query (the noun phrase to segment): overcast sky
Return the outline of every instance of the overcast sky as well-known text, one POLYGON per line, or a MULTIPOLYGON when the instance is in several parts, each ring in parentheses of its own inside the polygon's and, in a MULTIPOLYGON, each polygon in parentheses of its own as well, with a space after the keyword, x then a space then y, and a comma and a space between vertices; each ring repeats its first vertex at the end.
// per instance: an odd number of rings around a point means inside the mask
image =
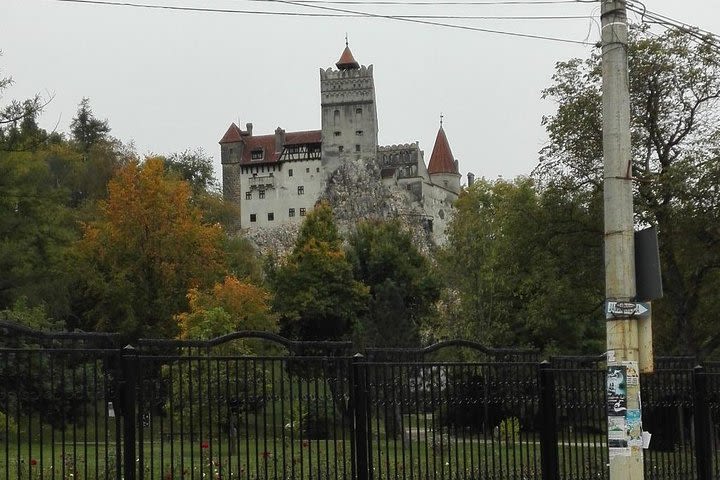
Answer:
MULTIPOLYGON (((37 92, 55 97, 40 118, 42 127, 66 132, 82 97, 89 97, 96 116, 109 120, 113 135, 126 142, 133 141, 139 154, 167 154, 200 147, 214 157, 219 177, 219 140, 231 122, 254 124, 255 134, 272 133, 278 125, 287 130, 320 129, 319 68, 333 67, 343 50, 346 31, 356 60, 364 65, 374 65, 380 145, 419 141, 428 162, 442 112, 449 142, 463 174, 469 171, 488 178, 509 177, 530 173, 547 138, 541 125, 542 115, 551 113, 555 105, 541 99, 541 90, 549 85, 555 62, 577 56, 586 57, 595 47, 430 26, 377 18, 330 18, 267 16, 230 13, 203 13, 57 2, 53 0, 0 0, 0 72, 13 77, 16 83, 0 100, 0 105, 12 98, 26 98, 37 92)), ((314 4, 391 15, 560 16, 587 16, 592 18, 525 20, 438 20, 476 27, 591 42, 598 41, 599 2, 541 3, 536 4, 411 6, 314 4)), ((645 0, 647 9, 720 34, 720 0, 645 0)), ((134 3, 223 9, 321 13, 333 12, 261 0, 134 0, 134 3)))

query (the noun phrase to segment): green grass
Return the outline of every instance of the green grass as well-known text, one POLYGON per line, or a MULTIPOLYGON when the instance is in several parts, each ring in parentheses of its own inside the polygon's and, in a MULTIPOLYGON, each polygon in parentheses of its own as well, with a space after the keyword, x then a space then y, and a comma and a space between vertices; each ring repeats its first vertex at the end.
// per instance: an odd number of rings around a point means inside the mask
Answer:
MULTIPOLYGON (((349 440, 336 442, 328 440, 293 441, 267 437, 245 439, 231 446, 227 440, 212 439, 204 442, 156 441, 142 443, 142 457, 137 451, 136 463, 146 479, 246 479, 250 480, 273 479, 342 479, 351 477, 351 445, 349 440)), ((374 439, 371 460, 375 478, 452 479, 486 478, 509 479, 537 478, 540 474, 540 445, 532 439, 524 445, 485 441, 477 437, 471 438, 445 437, 442 444, 415 440, 403 444, 400 439, 374 439)), ((64 453, 61 444, 55 444, 54 453, 49 443, 22 444, 19 449, 15 442, 0 443, 0 478, 17 479, 52 478, 74 480, 115 478, 115 443, 79 445, 74 450, 70 444, 64 453)), ((596 478, 592 473, 602 471, 606 462, 603 447, 590 444, 560 446, 559 462, 567 478, 596 478)), ((692 455, 680 455, 676 452, 653 452, 652 459, 657 478, 674 478, 662 473, 688 469, 692 455)))

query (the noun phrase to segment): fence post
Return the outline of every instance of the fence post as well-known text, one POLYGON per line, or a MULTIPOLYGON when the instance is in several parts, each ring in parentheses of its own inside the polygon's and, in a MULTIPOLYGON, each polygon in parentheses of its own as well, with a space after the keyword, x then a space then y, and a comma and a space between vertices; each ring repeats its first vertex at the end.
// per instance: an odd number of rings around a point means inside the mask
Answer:
POLYGON ((695 433, 694 444, 696 460, 697 476, 697 480, 712 480, 712 467, 713 463, 712 454, 712 433, 709 427, 711 423, 710 413, 707 394, 707 375, 702 366, 696 366, 693 370, 693 381, 694 431, 695 433))
POLYGON ((123 422, 123 467, 124 480, 136 480, 136 416, 136 394, 138 359, 138 352, 133 346, 128 345, 123 348, 121 365, 123 386, 123 406, 122 410, 123 422))
POLYGON ((359 353, 354 356, 352 364, 353 370, 352 402, 354 425, 354 437, 355 471, 357 480, 369 480, 371 477, 371 472, 369 451, 368 417, 367 380, 366 374, 365 357, 359 353))
POLYGON ((551 367, 551 363, 546 360, 540 363, 539 368, 540 404, 540 432, 542 467, 542 476, 543 480, 559 480, 558 455, 558 438, 557 431, 558 427, 556 418, 555 385, 554 373, 551 367))

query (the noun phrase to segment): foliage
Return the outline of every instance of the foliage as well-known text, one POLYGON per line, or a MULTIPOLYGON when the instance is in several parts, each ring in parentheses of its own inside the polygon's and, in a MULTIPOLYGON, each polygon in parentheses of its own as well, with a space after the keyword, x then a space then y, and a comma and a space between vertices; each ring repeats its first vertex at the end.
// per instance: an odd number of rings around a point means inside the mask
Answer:
POLYGON ((600 304, 597 280, 603 264, 588 252, 599 252, 601 237, 598 230, 596 215, 591 207, 575 204, 552 189, 540 193, 531 180, 521 178, 513 182, 479 180, 462 192, 456 204, 456 210, 448 228, 448 244, 440 254, 440 261, 449 287, 454 294, 443 299, 458 310, 450 325, 440 325, 436 334, 443 335, 442 327, 491 346, 530 346, 551 351, 593 351, 601 347, 600 332, 591 316, 600 312, 600 304))
POLYGON ((107 120, 100 120, 95 117, 90 106, 90 102, 88 98, 83 98, 79 105, 76 116, 72 121, 70 125, 73 140, 77 143, 82 151, 87 152, 92 146, 100 141, 105 139, 110 130, 107 120))
POLYGON ((188 149, 180 153, 176 153, 172 154, 165 159, 165 165, 167 170, 172 174, 177 175, 179 179, 187 181, 195 193, 219 192, 219 184, 213 173, 213 159, 201 149, 191 150, 188 149))
POLYGON ((82 303, 85 326, 92 328, 121 332, 132 337, 143 336, 159 336, 174 337, 178 332, 173 317, 187 308, 186 292, 193 287, 202 289, 211 285, 225 273, 225 266, 222 251, 222 231, 219 227, 205 224, 199 210, 190 204, 191 192, 186 182, 170 179, 165 175, 162 159, 150 158, 142 165, 132 162, 122 168, 109 184, 109 195, 107 200, 100 203, 99 219, 85 224, 83 238, 76 244, 78 300, 82 303))
POLYGON ((66 205, 68 191, 56 186, 45 155, 41 152, 0 152, 0 271, 4 272, 0 278, 0 308, 8 308, 20 298, 25 298, 31 305, 48 304, 54 314, 66 314, 63 259, 64 249, 75 237, 72 214, 66 205))
POLYGON ((190 312, 177 315, 182 338, 203 339, 211 339, 231 332, 243 330, 273 331, 277 330, 276 318, 270 313, 270 294, 259 286, 239 281, 236 277, 229 276, 221 283, 216 283, 210 293, 204 293, 192 288, 188 294, 190 312))
POLYGON ((353 278, 352 269, 342 248, 342 242, 332 217, 332 211, 327 203, 321 203, 306 217, 292 252, 281 264, 269 271, 269 280, 274 297, 273 309, 280 317, 282 331, 289 337, 305 340, 324 340, 341 338, 346 335, 366 308, 369 290, 353 278))
POLYGON ((20 298, 8 310, 0 310, 0 319, 35 330, 42 331, 52 331, 61 330, 63 326, 61 321, 50 318, 47 314, 46 307, 41 305, 29 306, 26 298, 20 298))
POLYGON ((414 346, 418 344, 420 327, 423 318, 431 314, 440 293, 440 283, 428 259, 421 254, 413 243, 410 233, 397 221, 370 220, 358 223, 349 237, 348 259, 353 266, 354 277, 369 288, 371 298, 368 312, 356 329, 361 344, 376 346, 414 346))
POLYGON ((5 413, 0 411, 0 439, 3 439, 5 441, 9 441, 10 437, 15 435, 17 432, 17 425, 13 418, 5 413))
POLYGON ((520 428, 520 420, 516 417, 508 417, 501 421, 498 427, 498 436, 501 441, 511 442, 515 442, 519 438, 520 428))
POLYGON ((249 282, 256 285, 263 285, 264 279, 263 264, 259 253, 247 237, 236 235, 230 235, 225 237, 224 248, 229 274, 249 282))
MULTIPOLYGON (((256 394, 271 389, 271 367, 248 359, 231 362, 210 361, 208 356, 208 361, 180 361, 175 367, 163 366, 161 372, 165 387, 160 395, 165 398, 165 410, 171 413, 175 421, 182 421, 184 428, 198 428, 203 425, 206 430, 211 423, 216 423, 215 430, 238 427, 238 415, 248 412, 255 412, 264 407, 267 399, 256 394), (223 395, 227 403, 227 418, 204 418, 204 412, 210 411, 216 404, 217 395, 223 395), (230 390, 221 394, 218 390, 224 387, 230 390), (188 395, 195 397, 191 403, 187 401, 188 395)), ((177 316, 182 339, 210 340, 240 330, 255 330, 274 331, 277 327, 275 317, 269 312, 269 294, 260 287, 242 282, 233 277, 226 277, 222 283, 216 283, 211 291, 205 293, 193 288, 188 293, 190 311, 177 316)), ((212 347, 212 354, 237 357, 257 353, 247 341, 231 341, 212 347)))
MULTIPOLYGON (((720 285, 720 200, 716 187, 720 174, 720 153, 717 147, 720 131, 716 120, 720 109, 720 61, 710 45, 696 42, 693 32, 669 31, 657 37, 642 29, 633 31, 629 50, 632 142, 632 175, 638 180, 635 187, 635 217, 638 225, 654 224, 658 227, 665 296, 652 308, 658 351, 706 354, 720 345, 720 334, 711 319, 720 314, 720 307, 713 294, 720 285)), ((599 202, 602 192, 601 74, 599 53, 586 60, 572 60, 558 64, 552 86, 545 90, 545 96, 558 102, 558 112, 544 120, 550 139, 536 173, 543 182, 582 202, 599 202)))
MULTIPOLYGON (((19 151, 32 149, 38 140, 46 140, 48 136, 37 125, 36 120, 37 116, 52 99, 44 99, 38 94, 33 97, 25 100, 13 100, 3 107, 0 107, 0 151, 19 151), (42 139, 37 139, 38 134, 42 134, 42 139)), ((4 75, 0 69, 0 97, 13 83, 12 77, 4 75)))

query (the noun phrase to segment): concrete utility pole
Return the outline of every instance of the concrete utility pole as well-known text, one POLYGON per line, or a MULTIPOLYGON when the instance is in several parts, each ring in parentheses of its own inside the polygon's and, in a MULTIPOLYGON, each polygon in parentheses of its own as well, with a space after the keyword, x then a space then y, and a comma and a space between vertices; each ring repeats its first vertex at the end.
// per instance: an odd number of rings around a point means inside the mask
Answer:
MULTIPOLYGON (((627 12, 625 0, 601 0, 602 41, 604 192, 606 298, 608 302, 618 302, 620 310, 629 308, 636 295, 634 251, 633 198, 630 139, 630 115, 627 12)), ((614 317, 608 314, 606 319, 608 358, 608 441, 611 480, 639 480, 644 478, 642 445, 628 433, 631 427, 640 428, 640 392, 638 362, 640 358, 639 345, 638 320, 631 315, 614 317), (613 379, 623 375, 625 380, 617 383, 613 379)))

